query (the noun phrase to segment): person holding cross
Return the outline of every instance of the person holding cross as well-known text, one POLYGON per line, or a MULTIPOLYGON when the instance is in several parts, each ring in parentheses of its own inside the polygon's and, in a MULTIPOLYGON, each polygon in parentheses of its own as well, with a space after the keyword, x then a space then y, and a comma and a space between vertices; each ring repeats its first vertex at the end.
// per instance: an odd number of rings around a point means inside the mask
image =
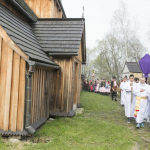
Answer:
POLYGON ((130 120, 133 116, 134 118, 135 103, 135 94, 133 93, 134 87, 135 89, 136 83, 134 81, 134 76, 132 73, 129 77, 129 81, 130 80, 126 85, 125 88, 124 86, 125 93, 126 91, 124 104, 125 108, 125 115, 127 118, 127 122, 130 123, 130 120))

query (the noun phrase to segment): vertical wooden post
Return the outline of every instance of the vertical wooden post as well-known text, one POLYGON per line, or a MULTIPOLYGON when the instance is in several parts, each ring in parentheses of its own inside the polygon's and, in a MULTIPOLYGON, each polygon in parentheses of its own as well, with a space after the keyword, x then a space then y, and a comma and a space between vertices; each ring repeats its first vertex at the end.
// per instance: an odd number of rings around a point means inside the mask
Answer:
POLYGON ((54 18, 54 0, 51 0, 51 17, 49 18, 54 18))
POLYGON ((10 101, 11 87, 12 71, 13 54, 13 51, 10 47, 6 48, 8 49, 7 62, 7 73, 5 79, 6 77, 6 87, 5 96, 4 100, 5 100, 4 104, 5 102, 4 107, 4 124, 3 129, 4 131, 8 131, 9 125, 9 115, 10 111, 9 113, 10 107, 10 101))
POLYGON ((11 96, 11 102, 10 117, 10 121, 9 128, 10 130, 15 132, 16 131, 17 117, 18 102, 18 98, 19 92, 18 93, 19 81, 19 77, 20 61, 20 56, 15 52, 14 51, 13 62, 13 66, 12 81, 11 96))
MULTIPOLYGON (((74 106, 76 107, 77 106, 77 102, 78 88, 78 75, 79 65, 80 64, 76 63, 75 68, 75 75, 74 88, 74 106)), ((76 109, 76 108, 75 108, 75 109, 76 109)))
POLYGON ((1 61, 2 49, 2 37, 0 35, 0 80, 1 78, 1 61))
POLYGON ((17 130, 23 131, 24 121, 24 114, 25 98, 25 77, 26 65, 26 61, 22 58, 21 57, 20 67, 20 71, 19 86, 19 97, 18 106, 17 121, 17 130))
POLYGON ((8 50, 8 47, 5 41, 3 39, 2 43, 1 58, 1 74, 0 79, 1 77, 0 82, 1 80, 0 87, 0 129, 3 129, 4 113, 4 106, 5 102, 4 104, 5 98, 6 84, 7 68, 7 62, 8 52, 7 54, 8 50))

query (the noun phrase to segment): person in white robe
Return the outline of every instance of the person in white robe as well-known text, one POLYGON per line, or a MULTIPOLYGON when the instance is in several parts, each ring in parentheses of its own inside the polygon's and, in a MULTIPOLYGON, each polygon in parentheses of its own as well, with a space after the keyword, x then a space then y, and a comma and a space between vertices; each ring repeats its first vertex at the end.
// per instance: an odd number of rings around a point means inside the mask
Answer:
POLYGON ((149 93, 149 94, 147 98, 147 105, 145 113, 146 118, 144 119, 147 119, 147 122, 150 122, 150 85, 148 85, 149 91, 148 89, 149 93))
POLYGON ((134 76, 132 73, 129 77, 129 80, 131 81, 127 82, 128 83, 124 86, 125 94, 125 102, 124 100, 125 108, 125 115, 127 118, 127 122, 130 123, 130 119, 134 117, 135 102, 135 96, 133 92, 133 88, 135 88, 136 84, 134 81, 134 76))
POLYGON ((124 106, 125 104, 125 96, 126 92, 124 88, 126 86, 127 82, 127 77, 125 76, 123 80, 123 83, 122 81, 120 85, 121 93, 121 105, 124 106))
POLYGON ((143 77, 142 76, 140 83, 135 86, 137 87, 133 89, 133 92, 136 96, 136 103, 135 108, 134 115, 136 118, 137 126, 136 126, 137 128, 144 127, 143 120, 144 122, 144 118, 146 118, 146 114, 145 111, 146 113, 147 104, 147 100, 149 93, 149 84, 148 86, 145 82, 145 78, 143 77))

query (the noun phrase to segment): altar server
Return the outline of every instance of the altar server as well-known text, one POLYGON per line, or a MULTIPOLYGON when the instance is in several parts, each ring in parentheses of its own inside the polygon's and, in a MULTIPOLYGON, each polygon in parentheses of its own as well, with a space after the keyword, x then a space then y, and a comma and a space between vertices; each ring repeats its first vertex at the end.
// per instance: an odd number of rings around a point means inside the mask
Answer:
POLYGON ((145 77, 141 78, 140 83, 136 85, 136 87, 137 88, 133 89, 133 93, 137 94, 136 95, 136 103, 134 115, 136 118, 137 126, 136 126, 137 128, 144 127, 143 121, 145 117, 146 118, 147 117, 145 111, 146 113, 147 103, 148 105, 147 100, 149 93, 149 84, 148 86, 145 82, 145 78, 143 78, 145 77))
POLYGON ((127 77, 125 76, 123 80, 123 83, 122 81, 120 85, 121 93, 121 104, 122 106, 125 105, 125 98, 126 92, 124 88, 127 84, 128 82, 127 81, 127 77))

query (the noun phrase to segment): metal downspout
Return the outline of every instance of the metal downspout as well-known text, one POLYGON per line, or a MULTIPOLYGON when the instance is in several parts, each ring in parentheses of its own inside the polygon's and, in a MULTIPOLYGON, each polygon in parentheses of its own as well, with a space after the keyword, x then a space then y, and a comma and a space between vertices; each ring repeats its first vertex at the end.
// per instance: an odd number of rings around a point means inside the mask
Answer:
POLYGON ((31 101, 32 96, 31 98, 32 86, 32 74, 34 73, 35 67, 35 62, 33 61, 28 61, 29 67, 28 71, 26 75, 26 89, 25 104, 25 129, 30 133, 32 134, 36 131, 35 130, 31 125, 31 105, 32 99, 31 101))

